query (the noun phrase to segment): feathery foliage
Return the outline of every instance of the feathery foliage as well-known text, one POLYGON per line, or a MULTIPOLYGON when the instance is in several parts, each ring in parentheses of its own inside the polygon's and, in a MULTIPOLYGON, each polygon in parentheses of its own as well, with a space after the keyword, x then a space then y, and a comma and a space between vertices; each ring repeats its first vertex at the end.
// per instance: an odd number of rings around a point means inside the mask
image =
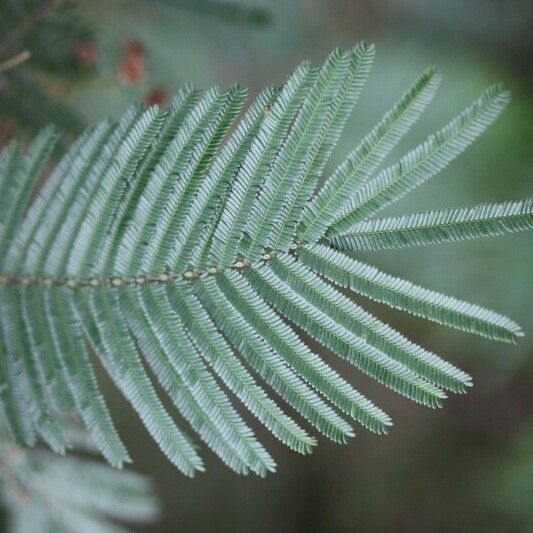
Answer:
MULTIPOLYGON (((93 459, 76 455, 61 457, 41 448, 28 450, 13 445, 2 426, 0 434, 0 456, 3 472, 0 499, 7 512, 7 530, 13 533, 75 532, 118 533, 125 530, 115 522, 146 522, 154 519, 158 511, 150 482, 143 476, 131 471, 118 471, 93 459)), ((63 421, 62 426, 73 442, 77 451, 86 454, 94 454, 96 450, 89 436, 72 422, 63 421)))
POLYGON ((533 206, 530 200, 377 220, 372 216, 444 168, 492 123, 508 102, 508 94, 498 87, 489 88, 473 105, 393 165, 374 175, 380 164, 420 116, 438 88, 439 75, 427 69, 323 184, 318 185, 330 154, 360 94, 372 62, 374 47, 363 43, 348 51, 334 51, 319 70, 303 62, 281 87, 265 88, 232 128, 247 96, 242 88, 199 90, 187 86, 178 93, 167 109, 133 107, 116 123, 105 122, 86 131, 65 155, 39 190, 35 185, 56 137, 50 128, 42 131, 26 151, 13 142, 0 153, 0 406, 11 438, 20 445, 33 445, 40 436, 58 453, 69 447, 69 439, 56 419, 56 412, 76 412, 106 459, 117 467, 130 460, 96 382, 92 356, 96 356, 169 460, 188 476, 204 468, 197 447, 158 396, 156 381, 193 432, 235 472, 264 474, 275 469, 275 462, 234 406, 236 398, 280 441, 299 453, 309 453, 316 444, 312 429, 341 444, 354 435, 352 420, 376 433, 386 433, 392 420, 309 347, 300 331, 392 390, 428 407, 439 407, 449 392, 464 392, 473 384, 469 375, 372 316, 340 290, 339 286, 442 324, 511 343, 523 334, 517 324, 502 315, 387 275, 353 257, 349 252, 453 241, 532 228, 533 206), (293 418, 301 414, 308 428, 293 418))

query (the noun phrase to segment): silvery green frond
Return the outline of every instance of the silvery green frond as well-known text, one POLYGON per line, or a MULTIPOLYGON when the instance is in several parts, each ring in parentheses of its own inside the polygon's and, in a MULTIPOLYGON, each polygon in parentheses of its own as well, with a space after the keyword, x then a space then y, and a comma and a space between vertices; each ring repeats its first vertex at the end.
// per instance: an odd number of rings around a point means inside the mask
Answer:
MULTIPOLYGON (((424 72, 327 180, 321 180, 325 165, 364 87, 374 56, 373 46, 362 43, 347 51, 335 50, 319 69, 302 62, 281 86, 263 90, 245 110, 246 91, 238 86, 201 91, 185 85, 165 109, 132 106, 117 123, 106 121, 87 130, 55 166, 41 187, 37 186, 56 135, 46 128, 26 150, 14 142, 0 151, 0 409, 8 437, 19 446, 33 446, 40 440, 60 454, 70 447, 71 436, 60 420, 65 414, 76 415, 105 459, 117 468, 130 461, 98 384, 92 360, 94 354, 170 462, 189 477, 205 468, 196 437, 236 473, 264 475, 275 470, 276 461, 254 433, 256 420, 291 450, 309 454, 317 443, 315 432, 342 444, 354 436, 353 422, 381 435, 391 430, 391 417, 338 373, 333 362, 312 351, 309 338, 389 389, 425 406, 440 407, 448 394, 466 392, 473 384, 469 374, 422 347, 366 311, 346 293, 352 291, 430 320, 494 339, 515 342, 522 332, 518 325, 503 315, 394 277, 358 260, 351 252, 454 241, 532 228, 532 200, 378 219, 372 216, 441 170, 489 126, 505 106, 509 95, 498 88, 490 88, 468 109, 395 164, 374 176, 378 166, 418 119, 434 95, 440 78, 432 68, 424 72), (186 427, 174 419, 178 413, 186 427)), ((81 513, 78 519, 89 527, 98 527, 92 515, 81 513)))
POLYGON ((307 264, 335 284, 352 289, 358 293, 380 302, 386 303, 390 306, 445 325, 498 340, 516 343, 517 337, 524 336, 520 326, 510 319, 491 310, 430 290, 380 271, 376 268, 323 245, 302 250, 300 257, 307 264))

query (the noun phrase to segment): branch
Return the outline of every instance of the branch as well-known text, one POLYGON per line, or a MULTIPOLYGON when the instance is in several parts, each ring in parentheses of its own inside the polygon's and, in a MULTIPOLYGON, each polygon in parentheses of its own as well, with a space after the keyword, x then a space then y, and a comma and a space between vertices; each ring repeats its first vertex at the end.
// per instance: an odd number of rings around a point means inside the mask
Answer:
POLYGON ((31 53, 27 50, 25 50, 0 63, 0 74, 6 71, 18 66, 31 58, 31 53))

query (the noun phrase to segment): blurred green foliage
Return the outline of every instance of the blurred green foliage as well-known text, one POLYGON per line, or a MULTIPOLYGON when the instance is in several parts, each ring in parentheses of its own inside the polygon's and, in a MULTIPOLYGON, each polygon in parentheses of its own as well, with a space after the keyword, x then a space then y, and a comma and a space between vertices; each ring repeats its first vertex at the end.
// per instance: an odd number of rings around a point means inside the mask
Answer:
MULTIPOLYGON (((91 80, 101 89, 112 91, 117 78, 113 76, 128 57, 112 58, 111 69, 116 72, 105 72, 110 57, 106 50, 102 53, 100 41, 105 40, 100 33, 103 20, 98 16, 89 19, 79 10, 80 2, 73 0, 1 0, 0 5, 0 61, 5 61, 22 52, 29 51, 29 59, 17 67, 4 70, 0 69, 0 141, 15 136, 27 135, 32 136, 41 128, 50 123, 54 123, 63 134, 78 134, 87 123, 93 123, 93 117, 82 118, 83 114, 74 109, 72 103, 72 93, 91 80), (96 71, 100 71, 100 77, 94 78, 96 71)), ((138 12, 160 8, 159 3, 174 12, 189 11, 220 23, 227 23, 253 27, 269 25, 272 13, 265 5, 232 0, 130 0, 129 7, 138 12)), ((119 35, 112 31, 112 42, 124 48, 119 35)), ((138 32, 133 32, 136 42, 140 42, 138 32)), ((104 14, 110 6, 106 3, 102 7, 104 14)), ((144 50, 141 46, 138 52, 144 56, 144 50)), ((139 72, 140 78, 144 78, 145 72, 139 72)))
POLYGON ((57 0, 6 0, 0 3, 0 59, 5 60, 24 51, 29 52, 29 59, 20 65, 0 73, 0 111, 4 128, 4 136, 27 133, 31 135, 49 123, 54 123, 65 134, 79 132, 83 125, 81 118, 68 104, 66 96, 75 84, 81 82, 93 72, 96 58, 93 30, 85 22, 72 2, 57 0))
POLYGON ((77 452, 62 456, 40 447, 25 449, 15 446, 7 435, 4 427, 0 427, 0 464, 2 473, 0 487, 0 500, 6 514, 6 523, 11 533, 67 533, 71 532, 118 533, 122 531, 117 522, 151 522, 159 513, 151 482, 145 477, 131 471, 118 470, 85 455, 98 453, 88 434, 73 420, 64 419, 61 424, 77 452))

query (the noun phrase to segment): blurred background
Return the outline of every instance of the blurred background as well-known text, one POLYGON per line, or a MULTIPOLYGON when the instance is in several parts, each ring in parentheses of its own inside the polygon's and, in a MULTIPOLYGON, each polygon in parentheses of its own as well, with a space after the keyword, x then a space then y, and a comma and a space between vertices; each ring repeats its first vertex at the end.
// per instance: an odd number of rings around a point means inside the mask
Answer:
MULTIPOLYGON (((395 153, 405 152, 475 99, 484 87, 500 80, 514 93, 510 108, 472 148, 432 181, 394 206, 393 213, 516 199, 533 195, 533 2, 526 0, 327 0, 264 1, 259 9, 243 0, 239 4, 253 7, 233 17, 218 9, 203 10, 193 1, 79 0, 65 20, 54 20, 65 39, 33 32, 26 37, 37 41, 36 54, 19 68, 6 72, 0 85, 0 137, 3 142, 13 135, 25 136, 50 119, 58 124, 67 143, 78 130, 107 116, 117 117, 135 100, 162 104, 186 81, 202 87, 240 83, 250 88, 250 96, 266 85, 278 83, 304 58, 319 64, 334 47, 349 47, 363 39, 376 43, 376 62, 366 89, 330 163, 331 170, 425 67, 435 64, 445 77, 435 102, 395 153), (38 107, 41 116, 28 112, 38 107)), ((509 315, 523 326, 527 336, 513 347, 461 334, 363 300, 366 307, 418 342, 472 373, 475 385, 468 395, 450 398, 440 412, 406 402, 348 367, 336 365, 348 379, 393 416, 395 425, 387 438, 362 432, 344 448, 321 439, 315 454, 303 458, 290 452, 254 423, 260 436, 278 460, 278 472, 265 479, 236 476, 205 450, 207 473, 189 481, 167 463, 132 412, 102 372, 100 378, 125 441, 131 451, 135 468, 153 478, 162 504, 162 519, 137 531, 325 532, 438 531, 533 531, 533 265, 533 236, 529 233, 502 238, 368 255, 364 258, 384 270, 509 315)), ((13 24, 4 17, 0 28, 13 24)))

